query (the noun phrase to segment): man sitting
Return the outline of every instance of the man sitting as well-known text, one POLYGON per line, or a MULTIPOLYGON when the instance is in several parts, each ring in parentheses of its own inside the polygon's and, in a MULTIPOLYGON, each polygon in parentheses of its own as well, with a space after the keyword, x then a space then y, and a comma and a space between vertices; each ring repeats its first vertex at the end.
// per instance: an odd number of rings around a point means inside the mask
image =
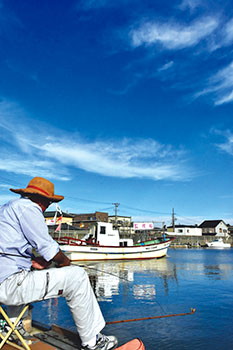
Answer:
POLYGON ((117 345, 117 339, 113 336, 105 336, 99 333, 105 327, 105 322, 86 273, 80 266, 70 266, 70 261, 61 251, 58 244, 50 237, 43 213, 51 203, 60 201, 65 197, 54 194, 54 185, 46 179, 39 177, 34 177, 25 189, 9 189, 22 197, 12 200, 4 205, 0 209, 0 303, 7 305, 12 305, 9 312, 12 318, 17 316, 19 305, 61 296, 65 297, 67 303, 70 309, 80 337, 82 342, 82 349, 91 350, 107 350, 114 349, 117 345), (33 257, 32 251, 33 247, 41 257, 33 257), (57 268, 48 268, 51 262, 55 262, 57 268))

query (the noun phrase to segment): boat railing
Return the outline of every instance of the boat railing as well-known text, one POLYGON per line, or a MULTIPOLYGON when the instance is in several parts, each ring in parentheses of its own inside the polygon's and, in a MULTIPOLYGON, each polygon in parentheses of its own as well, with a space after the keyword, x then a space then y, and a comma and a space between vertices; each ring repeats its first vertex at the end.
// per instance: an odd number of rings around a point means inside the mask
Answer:
POLYGON ((92 241, 92 242, 71 237, 67 236, 63 236, 65 237, 55 238, 59 244, 64 245, 78 246, 91 245, 99 245, 92 241))
POLYGON ((83 240, 71 237, 65 236, 64 237, 56 238, 56 240, 57 240, 59 244, 66 245, 87 245, 87 242, 83 240))

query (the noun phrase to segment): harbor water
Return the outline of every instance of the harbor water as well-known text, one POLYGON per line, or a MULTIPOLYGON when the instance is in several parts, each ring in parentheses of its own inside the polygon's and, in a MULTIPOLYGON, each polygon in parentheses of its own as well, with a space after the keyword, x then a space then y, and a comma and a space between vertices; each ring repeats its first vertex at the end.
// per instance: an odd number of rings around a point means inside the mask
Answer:
MULTIPOLYGON (((197 311, 191 315, 115 324, 105 326, 104 334, 115 334, 119 339, 121 344, 137 337, 142 340, 147 350, 188 349, 212 350, 233 349, 233 334, 232 330, 233 318, 233 249, 169 249, 167 257, 158 260, 118 262, 109 262, 89 263, 88 273, 106 321, 111 321, 190 312, 193 307, 197 311)), ((33 319, 48 324, 57 324, 75 331, 75 326, 68 308, 63 298, 59 298, 34 304, 33 319)))

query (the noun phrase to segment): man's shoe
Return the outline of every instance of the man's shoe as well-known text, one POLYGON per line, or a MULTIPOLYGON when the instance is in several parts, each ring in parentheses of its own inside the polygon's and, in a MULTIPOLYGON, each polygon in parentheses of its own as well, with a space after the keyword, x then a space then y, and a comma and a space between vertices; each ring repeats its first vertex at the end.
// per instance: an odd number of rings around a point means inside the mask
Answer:
POLYGON ((116 337, 114 336, 106 336, 100 333, 99 333, 97 337, 97 341, 95 346, 93 347, 89 347, 88 345, 84 347, 81 348, 84 350, 110 350, 115 349, 118 343, 118 341, 116 337))

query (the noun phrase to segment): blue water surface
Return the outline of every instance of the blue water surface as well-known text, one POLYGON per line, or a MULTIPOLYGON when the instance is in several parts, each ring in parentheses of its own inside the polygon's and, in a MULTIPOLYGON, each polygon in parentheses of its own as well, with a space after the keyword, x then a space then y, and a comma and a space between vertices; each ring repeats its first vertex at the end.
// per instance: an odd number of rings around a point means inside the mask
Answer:
MULTIPOLYGON (((119 339, 120 345, 136 337, 142 340, 147 350, 164 349, 202 349, 209 350, 233 349, 233 249, 216 250, 212 249, 169 249, 167 257, 157 260, 120 262, 91 263, 87 269, 90 279, 106 321, 122 320, 170 314, 189 313, 193 307, 197 310, 191 315, 116 324, 105 326, 104 334, 115 334, 119 339)), ((75 326, 64 298, 60 298, 34 304, 33 318, 43 323, 50 324, 54 323, 75 331, 75 326)))

